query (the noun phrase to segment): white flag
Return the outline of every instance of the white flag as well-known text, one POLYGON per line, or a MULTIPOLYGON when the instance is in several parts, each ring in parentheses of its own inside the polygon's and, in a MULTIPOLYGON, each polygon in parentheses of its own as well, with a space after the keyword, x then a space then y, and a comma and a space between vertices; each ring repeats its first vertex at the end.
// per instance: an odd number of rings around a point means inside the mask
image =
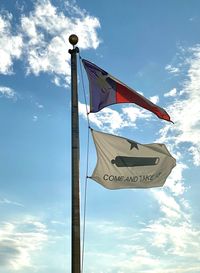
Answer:
POLYGON ((147 188, 163 186, 167 178, 176 164, 176 160, 171 155, 164 144, 140 144, 132 140, 121 137, 92 130, 92 134, 97 152, 97 163, 92 175, 91 178, 105 187, 109 189, 134 188, 147 188))

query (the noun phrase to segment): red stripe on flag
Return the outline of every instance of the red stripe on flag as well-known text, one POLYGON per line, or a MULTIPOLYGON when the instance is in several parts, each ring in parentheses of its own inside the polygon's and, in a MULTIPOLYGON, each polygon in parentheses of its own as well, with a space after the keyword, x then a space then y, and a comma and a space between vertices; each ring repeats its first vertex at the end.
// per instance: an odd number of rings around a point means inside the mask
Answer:
POLYGON ((131 102, 136 102, 136 100, 140 97, 138 97, 136 93, 136 95, 130 90, 126 87, 117 82, 116 83, 116 103, 123 103, 127 102, 128 104, 128 102, 133 103, 131 102))
POLYGON ((152 112, 158 116, 160 118, 171 122, 170 117, 164 109, 156 105, 149 100, 144 97, 135 91, 130 89, 123 85, 118 82, 116 82, 116 103, 134 103, 152 112))

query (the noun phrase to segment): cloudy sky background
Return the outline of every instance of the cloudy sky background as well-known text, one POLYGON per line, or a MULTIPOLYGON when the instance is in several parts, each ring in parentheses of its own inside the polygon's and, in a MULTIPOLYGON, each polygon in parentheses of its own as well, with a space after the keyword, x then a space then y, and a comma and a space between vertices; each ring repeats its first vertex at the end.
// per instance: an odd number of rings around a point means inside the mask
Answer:
MULTIPOLYGON (((127 273, 131 272, 146 273, 200 273, 200 230, 199 201, 200 131, 200 29, 199 0, 139 1, 115 1, 114 7, 112 1, 63 1, 57 0, 19 1, 1 0, 0 5, 0 122, 1 129, 0 144, 0 270, 4 273, 18 272, 23 273, 70 272, 70 211, 71 207, 70 141, 70 61, 68 36, 75 32, 79 37, 79 46, 82 57, 90 60, 167 110, 175 125, 161 120, 149 112, 130 104, 121 104, 106 108, 96 114, 90 114, 91 125, 97 129, 127 137, 141 143, 164 142, 177 160, 177 164, 163 188, 148 190, 126 190, 108 191, 90 179, 87 185, 87 206, 84 269, 85 273, 127 273)), ((81 201, 83 205, 86 169, 87 120, 79 62, 79 99, 81 150, 81 201)), ((92 141, 90 141, 89 175, 94 168, 96 157, 92 141)), ((87 99, 89 98, 87 78, 83 70, 83 76, 87 99)))

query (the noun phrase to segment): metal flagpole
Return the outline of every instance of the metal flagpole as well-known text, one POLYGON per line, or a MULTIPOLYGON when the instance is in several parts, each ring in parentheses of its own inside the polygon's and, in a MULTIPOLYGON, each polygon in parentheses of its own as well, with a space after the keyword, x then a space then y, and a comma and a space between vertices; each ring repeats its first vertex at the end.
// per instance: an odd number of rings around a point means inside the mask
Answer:
POLYGON ((72 149, 72 186, 71 184, 72 190, 72 227, 71 233, 72 231, 71 238, 71 273, 81 273, 80 250, 80 212, 79 189, 79 128, 78 107, 78 103, 77 80, 77 55, 76 55, 79 51, 78 47, 74 47, 78 42, 78 37, 72 33, 69 38, 69 42, 73 45, 73 49, 69 49, 69 53, 71 54, 71 125, 72 131, 71 135, 72 149))

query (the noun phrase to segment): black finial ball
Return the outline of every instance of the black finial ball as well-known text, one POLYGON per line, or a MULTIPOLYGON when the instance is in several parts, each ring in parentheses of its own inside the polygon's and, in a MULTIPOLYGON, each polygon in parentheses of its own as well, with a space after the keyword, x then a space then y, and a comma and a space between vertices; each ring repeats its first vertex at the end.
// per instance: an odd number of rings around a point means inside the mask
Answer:
POLYGON ((78 43, 78 39, 77 35, 73 34, 69 36, 69 41, 72 45, 76 45, 78 43))

